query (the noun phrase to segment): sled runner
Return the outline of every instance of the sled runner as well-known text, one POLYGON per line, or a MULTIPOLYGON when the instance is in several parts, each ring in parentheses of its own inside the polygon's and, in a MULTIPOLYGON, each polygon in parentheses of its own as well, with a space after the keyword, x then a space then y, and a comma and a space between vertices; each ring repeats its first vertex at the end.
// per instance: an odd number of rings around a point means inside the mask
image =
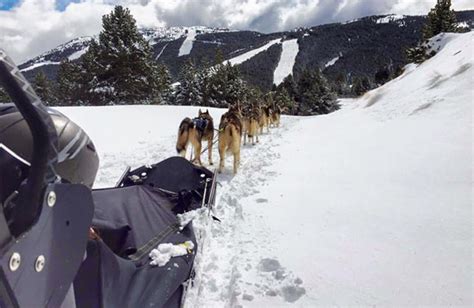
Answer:
POLYGON ((0 81, 15 104, 0 105, 0 307, 180 307, 183 290, 182 283, 189 279, 197 247, 192 222, 185 224, 179 221, 177 215, 204 206, 211 208, 215 198, 216 183, 214 174, 208 170, 194 165, 180 157, 173 157, 151 166, 144 166, 133 170, 127 169, 114 188, 91 190, 98 164, 98 157, 93 144, 83 130, 58 112, 44 106, 11 60, 0 49, 0 81), (164 243, 184 247, 184 254, 172 257, 162 266, 150 266, 149 252, 164 243))

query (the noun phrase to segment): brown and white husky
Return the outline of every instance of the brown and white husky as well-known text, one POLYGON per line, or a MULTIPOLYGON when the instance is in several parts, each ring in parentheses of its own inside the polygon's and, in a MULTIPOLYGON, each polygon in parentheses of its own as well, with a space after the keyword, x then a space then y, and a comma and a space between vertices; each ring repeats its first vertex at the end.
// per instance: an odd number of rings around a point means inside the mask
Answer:
POLYGON ((185 157, 188 144, 191 143, 194 149, 194 157, 193 161, 202 166, 201 158, 200 157, 202 149, 202 140, 207 140, 208 144, 208 150, 207 148, 209 164, 213 166, 212 157, 212 149, 214 133, 214 129, 213 120, 207 109, 203 112, 199 109, 198 117, 193 119, 187 118, 183 119, 179 127, 178 136, 176 147, 177 152, 182 156, 185 157))
POLYGON ((242 115, 239 102, 230 107, 228 111, 222 115, 221 120, 219 125, 218 146, 220 158, 220 162, 218 172, 220 173, 224 170, 225 156, 226 152, 228 151, 232 153, 234 157, 233 169, 233 173, 236 174, 240 161, 240 148, 242 132, 242 115))

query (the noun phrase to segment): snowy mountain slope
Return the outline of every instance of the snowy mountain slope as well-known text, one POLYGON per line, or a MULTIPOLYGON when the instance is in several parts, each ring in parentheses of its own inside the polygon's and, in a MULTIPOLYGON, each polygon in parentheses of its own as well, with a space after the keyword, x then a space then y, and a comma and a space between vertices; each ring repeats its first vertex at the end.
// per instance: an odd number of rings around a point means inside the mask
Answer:
POLYGON ((179 50, 178 57, 185 55, 189 55, 192 49, 193 43, 195 39, 196 35, 196 31, 195 30, 191 30, 187 33, 186 38, 183 43, 179 50))
POLYGON ((282 50, 279 62, 276 69, 275 68, 273 82, 275 85, 279 85, 283 80, 284 78, 293 73, 293 69, 297 55, 299 50, 299 46, 296 38, 291 40, 283 41, 282 46, 282 50))
POLYGON ((250 59, 259 53, 264 51, 271 47, 273 45, 278 43, 282 40, 280 39, 275 39, 270 41, 266 44, 258 48, 253 49, 247 52, 240 55, 227 60, 226 61, 230 62, 231 65, 237 65, 242 63, 250 59))
MULTIPOLYGON (((472 186, 473 46, 472 33, 440 36, 440 53, 418 67, 410 66, 403 75, 358 99, 342 101, 342 109, 329 115, 310 117, 283 117, 281 126, 261 136, 259 145, 242 147, 242 162, 238 175, 232 176, 230 168, 232 160, 227 160, 227 170, 217 178, 223 184, 218 190, 215 214, 222 222, 212 222, 205 212, 193 223, 201 239, 196 260, 196 278, 185 299, 185 307, 302 307, 329 306, 472 306, 472 186)), ((127 163, 133 166, 155 162, 173 155, 178 125, 184 116, 196 116, 198 107, 150 106, 118 106, 114 107, 82 107, 60 108, 88 132, 99 150, 101 165, 96 187, 113 185, 127 163)), ((217 123, 224 110, 209 109, 217 123)), ((217 164, 218 157, 216 149, 213 155, 217 164)), ((207 166, 207 154, 202 159, 207 166)))
POLYGON ((66 58, 73 60, 78 59, 87 50, 92 37, 86 37, 80 37, 72 40, 55 48, 36 57, 19 65, 19 67, 22 72, 26 72, 38 68, 42 66, 51 65, 59 65, 61 61, 66 58))
MULTIPOLYGON (((174 82, 179 81, 181 69, 189 59, 199 66, 214 60, 219 49, 225 59, 231 59, 261 47, 275 39, 283 37, 285 41, 298 40, 298 51, 292 70, 297 80, 304 69, 321 69, 330 81, 343 77, 350 82, 351 78, 365 76, 372 80, 376 72, 387 67, 397 68, 406 64, 403 50, 407 47, 415 45, 420 40, 420 30, 425 21, 425 16, 407 16, 384 15, 365 17, 349 23, 338 23, 305 28, 300 28, 290 31, 265 34, 252 31, 236 31, 219 28, 211 28, 199 26, 182 27, 144 28, 138 29, 153 48, 153 58, 167 66, 174 82), (324 66, 339 54, 343 54, 338 61, 328 67, 324 66), (187 39, 189 34, 196 32, 196 37, 187 39), (180 54, 180 48, 186 46, 180 54)), ((88 41, 80 42, 76 45, 69 44, 61 45, 19 66, 31 82, 40 69, 50 80, 55 80, 60 61, 71 57, 76 61, 78 56, 88 47, 88 41)), ((287 57, 281 55, 281 51, 275 52, 274 45, 262 53, 271 60, 266 63, 259 57, 248 57, 236 62, 246 61, 244 70, 251 73, 243 76, 248 82, 266 91, 272 88, 275 68, 272 63, 287 57), (257 79, 255 74, 265 76, 265 78, 257 79)), ((474 11, 457 12, 458 22, 472 27, 474 20, 474 11)))

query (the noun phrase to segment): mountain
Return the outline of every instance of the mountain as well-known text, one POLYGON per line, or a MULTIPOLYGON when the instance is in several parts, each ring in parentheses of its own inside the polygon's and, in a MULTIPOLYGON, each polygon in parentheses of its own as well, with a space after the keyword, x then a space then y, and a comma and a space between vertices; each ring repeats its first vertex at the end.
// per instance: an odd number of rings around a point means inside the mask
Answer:
MULTIPOLYGON (((196 26, 192 27, 147 28, 139 30, 152 46, 155 60, 164 63, 169 69, 174 81, 178 81, 181 68, 190 58, 197 66, 212 65, 218 50, 222 52, 224 59, 239 67, 244 79, 266 91, 270 90, 273 84, 281 82, 286 75, 293 73, 297 79, 304 69, 320 68, 331 81, 342 80, 351 85, 353 77, 367 76, 374 84, 374 75, 381 70, 388 70, 394 72, 406 64, 404 51, 407 47, 415 45, 420 39, 422 27, 425 21, 425 16, 382 15, 366 17, 343 23, 336 23, 306 28, 300 28, 290 31, 266 34, 253 31, 234 31, 227 29, 212 28, 196 26)), ((54 80, 61 60, 68 58, 73 61, 79 61, 81 55, 86 52, 92 37, 81 37, 70 41, 24 63, 19 66, 27 78, 32 80, 40 69, 51 79, 54 80)), ((459 24, 465 27, 472 28, 474 24, 474 11, 464 11, 456 13, 459 24)))

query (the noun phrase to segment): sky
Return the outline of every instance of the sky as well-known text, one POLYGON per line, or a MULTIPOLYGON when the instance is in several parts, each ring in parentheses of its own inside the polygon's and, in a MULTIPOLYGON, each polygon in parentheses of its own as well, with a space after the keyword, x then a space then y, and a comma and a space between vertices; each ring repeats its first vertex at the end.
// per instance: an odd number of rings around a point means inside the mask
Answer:
MULTIPOLYGON (((246 30, 254 30, 266 33, 287 30, 303 26, 313 26, 333 22, 340 22, 365 16, 391 13, 413 15, 426 14, 437 0, 33 0, 32 0, 0 0, 0 48, 5 49, 18 64, 79 36, 89 36, 99 33, 101 28, 101 16, 110 12, 118 4, 129 7, 140 27, 186 26, 198 25, 246 30)), ((457 10, 474 9, 474 0, 453 0, 453 8, 457 10)))

